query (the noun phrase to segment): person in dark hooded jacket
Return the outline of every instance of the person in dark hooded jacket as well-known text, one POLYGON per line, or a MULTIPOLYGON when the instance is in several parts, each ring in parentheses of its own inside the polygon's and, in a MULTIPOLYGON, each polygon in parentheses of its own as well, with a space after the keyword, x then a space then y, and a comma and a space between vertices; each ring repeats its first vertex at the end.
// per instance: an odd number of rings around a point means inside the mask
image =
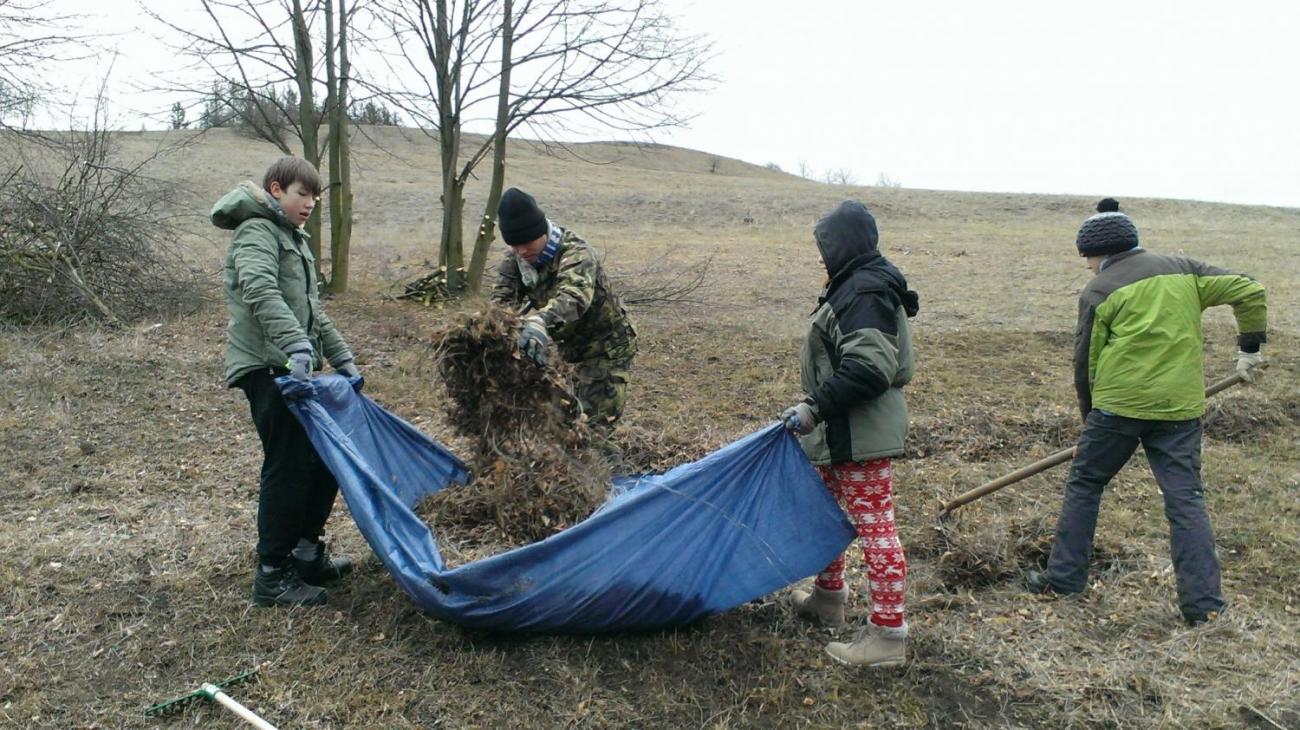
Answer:
MULTIPOLYGON (((914 356, 908 319, 918 313, 919 299, 900 271, 879 252, 876 222, 864 204, 847 200, 817 222, 814 233, 829 279, 815 309, 801 357, 801 383, 807 397, 781 414, 787 428, 800 436, 801 446, 856 527, 863 544, 870 589, 870 620, 850 643, 834 642, 827 646, 828 654, 841 663, 863 666, 896 666, 905 662, 907 629, 904 612, 907 566, 894 522, 892 457, 902 455, 908 417, 902 389, 914 373, 914 356)), ((843 554, 818 574, 812 591, 793 590, 788 598, 799 614, 834 626, 843 625, 848 592, 844 582, 843 554)))

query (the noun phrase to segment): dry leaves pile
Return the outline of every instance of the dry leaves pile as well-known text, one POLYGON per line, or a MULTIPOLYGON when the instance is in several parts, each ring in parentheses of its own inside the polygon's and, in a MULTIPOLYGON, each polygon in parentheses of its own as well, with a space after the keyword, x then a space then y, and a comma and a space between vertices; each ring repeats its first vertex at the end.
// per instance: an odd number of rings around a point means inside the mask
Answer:
POLYGON ((446 418, 459 434, 472 439, 473 453, 468 461, 476 477, 473 484, 440 492, 431 499, 426 514, 438 530, 494 523, 506 542, 517 545, 540 540, 585 518, 605 499, 612 468, 599 449, 592 448, 592 434, 573 394, 573 367, 555 357, 546 367, 539 367, 520 353, 516 343, 520 317, 507 309, 493 306, 484 311, 459 314, 434 340, 439 372, 447 389, 446 418))

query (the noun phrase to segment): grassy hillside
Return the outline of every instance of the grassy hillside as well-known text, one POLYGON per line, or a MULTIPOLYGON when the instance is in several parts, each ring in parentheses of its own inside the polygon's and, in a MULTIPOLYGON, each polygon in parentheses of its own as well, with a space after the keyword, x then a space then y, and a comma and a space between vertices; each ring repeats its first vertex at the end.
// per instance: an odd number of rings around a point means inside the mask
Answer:
MULTIPOLYGON (((168 726, 139 717, 143 707, 261 664, 261 680, 232 693, 283 728, 377 727, 1122 726, 1300 726, 1300 414, 1296 245, 1300 210, 1141 199, 1122 200, 1150 249, 1189 255, 1257 276, 1268 288, 1272 326, 1266 382, 1218 396, 1208 419, 1203 465, 1231 609, 1221 621, 1189 630, 1178 621, 1165 525, 1155 485, 1140 455, 1117 479, 1103 504, 1092 589, 1080 598, 1052 602, 1025 595, 1016 576, 1043 560, 1065 470, 1031 478, 937 523, 937 501, 1070 444, 1077 431, 1068 363, 1077 291, 1089 276, 1073 249, 1074 233, 1097 197, 1015 195, 827 186, 729 159, 668 147, 597 144, 557 153, 515 143, 507 182, 531 190, 550 215, 604 250, 611 272, 630 285, 662 270, 711 264, 699 301, 633 311, 642 336, 625 423, 717 446, 765 425, 799 394, 797 351, 822 279, 810 230, 815 219, 847 196, 864 200, 879 219, 883 249, 923 296, 915 326, 921 371, 908 391, 914 418, 908 457, 899 462, 897 510, 911 568, 912 661, 901 671, 856 672, 834 665, 821 651, 831 633, 795 621, 772 596, 678 631, 618 636, 509 637, 467 631, 423 616, 387 576, 339 505, 330 526, 337 548, 361 559, 358 574, 316 610, 256 610, 249 606, 259 450, 242 394, 222 388, 223 306, 215 299, 190 317, 117 330, 0 328, 0 586, 0 725, 19 727, 168 726)), ((371 397, 453 446, 426 341, 450 312, 383 299, 394 284, 426 270, 439 220, 435 145, 411 130, 373 129, 357 139, 354 289, 325 304, 354 347, 371 397)), ((210 203, 241 179, 259 176, 275 150, 225 132, 120 134, 122 154, 135 157, 181 139, 188 145, 150 167, 174 186, 177 211, 186 215, 191 259, 216 279, 226 238, 204 222, 210 203)), ((1230 374, 1235 350, 1230 312, 1206 313, 1207 380, 1230 374)), ((224 713, 199 706, 171 724, 237 727, 224 713)), ((484 182, 471 189, 465 218, 481 212, 484 182)), ((865 587, 859 556, 850 552, 854 586, 865 587)))

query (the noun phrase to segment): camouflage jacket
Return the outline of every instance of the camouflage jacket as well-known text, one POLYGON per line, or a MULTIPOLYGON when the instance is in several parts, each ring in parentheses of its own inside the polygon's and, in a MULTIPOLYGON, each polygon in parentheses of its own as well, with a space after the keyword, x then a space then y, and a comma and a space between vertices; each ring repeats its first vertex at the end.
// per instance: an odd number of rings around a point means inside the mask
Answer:
POLYGON ((598 359, 617 361, 630 360, 637 350, 636 332, 619 298, 612 290, 600 260, 590 245, 571 231, 563 230, 559 248, 552 260, 538 270, 512 252, 508 253, 498 268, 498 277, 492 293, 492 301, 510 305, 529 304, 529 313, 541 316, 562 357, 570 363, 598 359))

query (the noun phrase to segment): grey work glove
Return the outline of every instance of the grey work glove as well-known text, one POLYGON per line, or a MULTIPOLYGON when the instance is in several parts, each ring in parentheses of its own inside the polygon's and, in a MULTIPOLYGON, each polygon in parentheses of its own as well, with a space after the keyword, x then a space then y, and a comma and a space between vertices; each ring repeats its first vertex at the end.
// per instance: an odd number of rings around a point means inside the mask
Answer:
POLYGON ((534 315, 524 319, 522 328, 519 336, 518 345, 523 354, 533 361, 539 367, 545 366, 548 361, 551 339, 548 333, 543 319, 539 316, 534 315))
POLYGON ((306 381, 310 378, 313 367, 313 353, 311 345, 307 340, 292 344, 286 350, 288 359, 284 367, 288 369, 293 378, 306 381))
POLYGON ((336 372, 347 377, 362 377, 353 360, 349 359, 341 363, 335 364, 334 368, 336 372))
POLYGON ((781 414, 781 419, 787 429, 793 433, 800 435, 806 435, 812 432, 817 424, 818 420, 810 405, 805 402, 801 402, 787 409, 781 414))
POLYGON ((1262 374, 1262 368, 1258 367, 1264 362, 1263 354, 1259 352, 1250 353, 1239 350, 1237 354, 1236 368, 1236 372, 1244 382, 1252 384, 1257 383, 1262 374))

